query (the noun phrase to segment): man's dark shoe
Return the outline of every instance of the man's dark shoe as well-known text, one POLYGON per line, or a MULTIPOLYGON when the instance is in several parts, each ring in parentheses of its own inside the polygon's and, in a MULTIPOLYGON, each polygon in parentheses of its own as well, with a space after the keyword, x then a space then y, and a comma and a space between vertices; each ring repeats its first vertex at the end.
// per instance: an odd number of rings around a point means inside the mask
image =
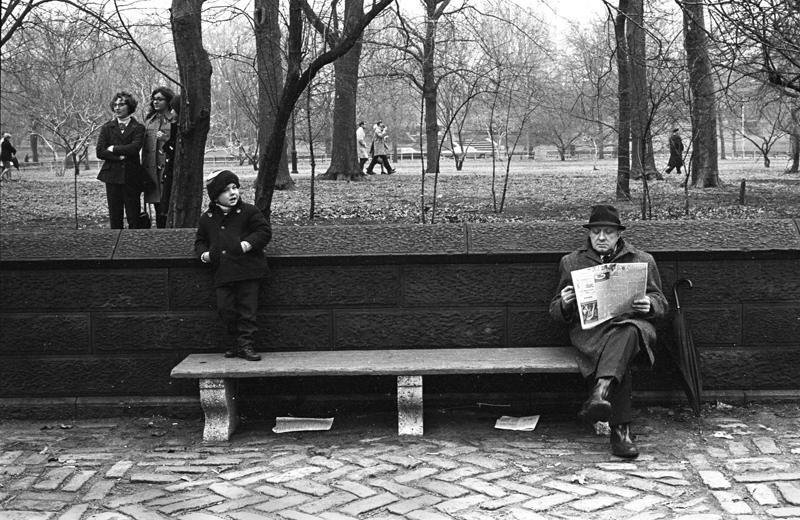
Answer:
POLYGON ((591 423, 602 421, 606 422, 610 420, 612 409, 611 403, 607 400, 614 379, 610 377, 604 377, 597 380, 590 396, 583 404, 581 409, 578 414, 581 419, 591 423))
POLYGON ((251 346, 246 346, 239 349, 237 353, 237 356, 243 359, 250 361, 256 361, 261 360, 261 356, 257 353, 254 350, 251 346))
POLYGON ((366 173, 369 175, 375 175, 375 172, 373 171, 368 170, 366 173))
POLYGON ((638 449, 633 440, 630 431, 629 424, 612 425, 610 438, 611 446, 611 451, 614 456, 625 458, 634 458, 638 457, 639 453, 638 449))

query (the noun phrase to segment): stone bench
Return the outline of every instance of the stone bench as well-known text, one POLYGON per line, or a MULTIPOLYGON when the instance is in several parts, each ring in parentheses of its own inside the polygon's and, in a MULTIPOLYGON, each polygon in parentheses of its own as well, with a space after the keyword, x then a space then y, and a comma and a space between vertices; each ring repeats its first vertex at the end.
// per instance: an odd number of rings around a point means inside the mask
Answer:
POLYGON ((203 441, 227 441, 238 424, 234 379, 241 378, 305 376, 371 376, 388 375, 397 377, 398 435, 423 435, 423 396, 422 377, 428 375, 514 373, 578 373, 578 368, 574 349, 570 347, 532 347, 527 348, 479 348, 376 350, 275 352, 263 352, 261 361, 250 362, 234 358, 229 359, 220 354, 191 354, 172 369, 171 377, 199 379, 200 400, 205 416, 203 441))

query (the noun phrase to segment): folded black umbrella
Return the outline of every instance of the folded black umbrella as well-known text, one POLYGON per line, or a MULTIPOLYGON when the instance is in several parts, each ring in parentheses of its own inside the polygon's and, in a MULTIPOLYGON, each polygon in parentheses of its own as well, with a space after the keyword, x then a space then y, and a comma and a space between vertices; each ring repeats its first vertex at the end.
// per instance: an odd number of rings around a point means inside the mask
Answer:
POLYGON ((677 289, 680 284, 686 283, 690 288, 694 287, 690 279, 679 279, 673 285, 673 291, 676 307, 673 323, 673 342, 671 351, 682 376, 685 392, 695 414, 700 416, 700 404, 702 396, 702 376, 699 356, 685 316, 680 304, 677 289))

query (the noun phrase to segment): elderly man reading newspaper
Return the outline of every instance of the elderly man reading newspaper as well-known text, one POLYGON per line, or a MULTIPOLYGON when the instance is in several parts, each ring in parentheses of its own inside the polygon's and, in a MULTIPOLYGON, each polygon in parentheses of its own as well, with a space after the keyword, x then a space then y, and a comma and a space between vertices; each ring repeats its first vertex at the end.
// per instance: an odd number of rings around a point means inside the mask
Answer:
MULTIPOLYGON (((616 457, 635 458, 639 453, 630 431, 631 413, 631 362, 643 349, 653 363, 652 347, 657 336, 652 322, 667 313, 668 304, 661 289, 661 282, 657 266, 651 255, 637 248, 622 238, 622 231, 626 228, 621 224, 617 209, 608 205, 592 206, 589 222, 583 226, 589 230, 585 246, 561 258, 559 267, 560 277, 557 292, 550 304, 550 314, 557 321, 568 324, 572 344, 577 348, 580 370, 593 386, 589 398, 583 403, 579 415, 588 422, 609 421, 611 428, 611 451, 616 457), (633 280, 630 289, 604 294, 605 299, 616 297, 621 304, 613 312, 597 301, 585 299, 579 307, 572 272, 605 264, 607 268, 598 270, 597 282, 602 283, 602 276, 612 274, 618 267, 621 273, 629 267, 614 264, 646 264, 634 267, 624 276, 633 280), (647 278, 641 291, 635 272, 647 278), (605 317, 600 313, 612 313, 605 317)), ((581 273, 576 273, 576 279, 581 279, 581 273)), ((602 292, 600 288, 591 289, 602 292)))

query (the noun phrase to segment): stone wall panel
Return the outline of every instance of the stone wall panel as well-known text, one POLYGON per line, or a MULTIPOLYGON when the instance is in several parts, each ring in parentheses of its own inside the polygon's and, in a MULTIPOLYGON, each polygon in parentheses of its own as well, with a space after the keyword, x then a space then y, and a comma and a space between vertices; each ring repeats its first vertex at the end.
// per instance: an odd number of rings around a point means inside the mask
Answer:
POLYGON ((687 306, 698 303, 711 303, 726 304, 748 302, 755 302, 760 300, 793 301, 800 299, 800 261, 795 259, 781 260, 764 259, 759 261, 733 260, 679 262, 678 276, 691 279, 694 285, 693 289, 681 292, 681 302, 687 306))
POLYGON ((509 346, 514 347, 547 346, 563 346, 570 345, 567 325, 556 322, 550 317, 549 308, 540 307, 531 309, 508 309, 508 328, 509 346))
POLYGON ((419 348, 489 346, 501 346, 505 344, 505 313, 498 309, 487 309, 417 310, 404 309, 386 311, 380 310, 336 311, 335 316, 335 349, 419 348))
POLYGON ((742 327, 745 345, 760 344, 781 344, 792 345, 800 349, 800 302, 787 304, 774 303, 770 304, 748 304, 744 306, 744 322, 742 327))
POLYGON ((47 314, 25 313, 5 313, 0 316, 0 355, 45 355, 90 354, 90 320, 88 314, 47 314))

